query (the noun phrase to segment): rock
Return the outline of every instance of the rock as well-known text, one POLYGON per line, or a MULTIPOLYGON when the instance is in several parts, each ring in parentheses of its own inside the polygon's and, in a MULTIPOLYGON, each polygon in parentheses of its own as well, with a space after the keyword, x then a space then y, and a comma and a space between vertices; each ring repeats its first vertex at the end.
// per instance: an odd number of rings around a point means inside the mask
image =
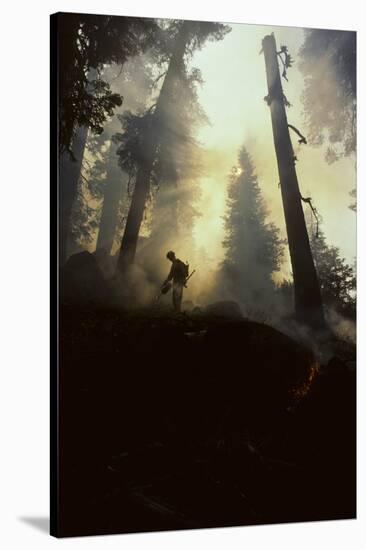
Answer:
POLYGON ((81 305, 86 305, 91 303, 98 304, 102 304, 106 302, 108 295, 108 287, 101 270, 94 255, 86 251, 84 251, 70 256, 60 273, 60 294, 61 302, 71 303, 81 305))

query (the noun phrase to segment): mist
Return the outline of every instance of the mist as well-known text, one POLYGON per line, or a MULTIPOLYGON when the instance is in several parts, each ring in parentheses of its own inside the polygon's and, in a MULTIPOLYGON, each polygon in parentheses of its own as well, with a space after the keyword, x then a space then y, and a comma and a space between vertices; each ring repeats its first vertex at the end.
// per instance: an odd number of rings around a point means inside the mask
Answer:
MULTIPOLYGON (((239 149, 244 145, 250 153, 266 213, 265 220, 278 228, 279 238, 286 244, 286 232, 268 107, 263 99, 266 92, 264 60, 260 53, 262 37, 274 31, 280 44, 285 43, 296 61, 288 73, 289 82, 284 83, 285 92, 291 103, 288 115, 289 121, 304 132, 306 128, 303 100, 306 83, 297 61, 305 36, 305 30, 292 28, 232 25, 224 40, 209 43, 186 58, 184 72, 173 101, 164 108, 165 125, 160 141, 158 161, 154 166, 150 191, 141 227, 134 270, 133 294, 139 307, 153 303, 170 268, 166 255, 170 249, 195 272, 183 297, 189 306, 205 307, 210 301, 231 300, 238 302, 244 314, 252 318, 264 318, 273 323, 292 309, 292 301, 277 291, 285 281, 292 282, 292 269, 287 245, 282 246, 280 265, 270 273, 272 286, 261 293, 249 280, 255 281, 262 268, 252 256, 251 267, 243 281, 246 289, 245 301, 231 291, 223 277, 224 247, 229 175, 236 165, 239 149)), ((81 226, 81 211, 89 210, 90 224, 84 223, 77 246, 69 249, 70 254, 80 250, 97 251, 97 259, 105 275, 113 279, 136 177, 137 161, 119 157, 126 144, 126 120, 143 119, 144 113, 154 106, 160 93, 168 63, 157 65, 153 53, 148 52, 123 64, 105 66, 104 75, 113 92, 123 95, 123 103, 109 120, 101 135, 96 137, 89 132, 83 163, 79 203, 74 206, 74 224, 81 226), (116 191, 113 200, 119 202, 113 214, 112 239, 102 240, 100 222, 106 205, 105 190, 114 177, 116 191)), ((299 145, 293 135, 294 152, 298 160, 296 167, 302 194, 311 197, 321 215, 328 243, 338 246, 341 255, 351 264, 355 255, 355 216, 347 207, 350 192, 355 186, 354 158, 345 157, 332 164, 326 162, 327 143, 318 143, 309 135, 309 145, 299 145)), ((320 56, 314 75, 324 75, 319 93, 327 94, 328 101, 338 101, 337 94, 329 95, 328 91, 339 86, 328 58, 320 56)))

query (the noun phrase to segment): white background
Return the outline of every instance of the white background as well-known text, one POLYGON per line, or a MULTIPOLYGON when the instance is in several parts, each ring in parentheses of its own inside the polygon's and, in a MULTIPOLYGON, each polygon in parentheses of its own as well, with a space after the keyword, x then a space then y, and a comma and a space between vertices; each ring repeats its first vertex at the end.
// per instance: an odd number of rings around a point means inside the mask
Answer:
POLYGON ((162 550, 174 548, 257 548, 306 549, 312 548, 355 549, 365 548, 365 464, 365 349, 363 334, 365 323, 365 260, 362 236, 365 229, 365 79, 365 23, 362 27, 362 3, 355 0, 336 3, 316 0, 271 2, 267 1, 253 2, 228 0, 207 3, 190 0, 179 2, 158 0, 125 2, 108 0, 38 1, 24 2, 9 0, 1 8, 0 51, 1 55, 0 74, 0 138, 1 142, 0 199, 0 357, 1 361, 0 404, 0 546, 5 549, 41 549, 61 546, 71 548, 158 548, 162 550), (358 258, 358 324, 359 341, 358 378, 358 520, 149 534, 78 538, 58 540, 47 535, 49 476, 49 266, 49 14, 58 11, 73 11, 198 19, 215 21, 277 24, 358 30, 359 135, 358 166, 358 258))

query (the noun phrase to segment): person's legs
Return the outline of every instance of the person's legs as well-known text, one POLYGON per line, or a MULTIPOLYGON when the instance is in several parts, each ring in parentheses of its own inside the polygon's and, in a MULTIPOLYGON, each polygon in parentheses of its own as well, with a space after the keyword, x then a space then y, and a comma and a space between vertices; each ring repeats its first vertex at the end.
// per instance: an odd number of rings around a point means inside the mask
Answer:
POLYGON ((177 313, 181 311, 181 307, 183 291, 183 284, 176 282, 174 283, 173 284, 173 303, 174 309, 177 313))

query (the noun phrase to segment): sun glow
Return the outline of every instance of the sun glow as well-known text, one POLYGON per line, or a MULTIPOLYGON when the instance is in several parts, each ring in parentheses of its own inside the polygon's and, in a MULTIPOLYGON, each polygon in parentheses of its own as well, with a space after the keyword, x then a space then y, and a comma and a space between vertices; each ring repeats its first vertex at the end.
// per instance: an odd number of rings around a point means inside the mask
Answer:
MULTIPOLYGON (((304 88, 304 81, 296 63, 298 51, 303 42, 303 30, 298 28, 233 24, 231 32, 222 41, 210 43, 192 57, 191 66, 201 70, 204 82, 198 93, 200 102, 211 123, 202 128, 198 136, 204 151, 204 176, 200 183, 202 192, 197 207, 201 214, 197 221, 194 233, 197 245, 204 248, 208 255, 217 263, 222 259, 224 251, 222 245, 224 235, 223 218, 225 214, 227 181, 233 167, 237 166, 237 159, 240 148, 245 145, 253 160, 258 179, 269 213, 268 221, 272 221, 279 227, 282 238, 287 238, 285 224, 270 117, 268 106, 263 99, 267 93, 264 60, 260 53, 262 37, 274 31, 278 43, 287 45, 296 62, 288 72, 289 82, 284 82, 284 90, 292 105, 288 112, 289 122, 300 129, 304 128, 303 110, 301 95, 304 88)), ((298 146, 296 140, 292 140, 298 161, 296 168, 301 191, 307 196, 312 196, 315 205, 323 218, 323 228, 329 242, 339 247, 342 254, 351 265, 356 253, 356 216, 348 207, 350 200, 349 193, 356 185, 354 158, 342 159, 330 165, 324 159, 326 147, 298 146), (343 230, 338 231, 341 223, 343 230)), ((291 277, 290 255, 286 254, 281 273, 282 278, 291 277)), ((236 167, 236 173, 240 176, 240 170, 236 167)))

